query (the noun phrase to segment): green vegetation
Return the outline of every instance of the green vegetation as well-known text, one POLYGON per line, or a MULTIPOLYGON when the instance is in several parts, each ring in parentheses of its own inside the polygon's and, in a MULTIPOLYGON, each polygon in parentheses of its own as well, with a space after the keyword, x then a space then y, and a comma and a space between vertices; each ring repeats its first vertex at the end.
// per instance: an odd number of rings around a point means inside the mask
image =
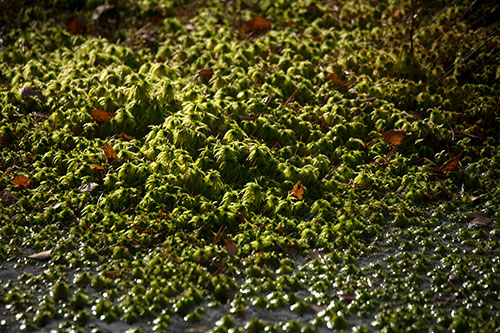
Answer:
POLYGON ((304 0, 176 1, 68 1, 2 1, 0 28, 0 331, 184 331, 315 332, 343 330, 492 332, 500 328, 500 134, 500 43, 499 6, 495 1, 323 1, 304 0))

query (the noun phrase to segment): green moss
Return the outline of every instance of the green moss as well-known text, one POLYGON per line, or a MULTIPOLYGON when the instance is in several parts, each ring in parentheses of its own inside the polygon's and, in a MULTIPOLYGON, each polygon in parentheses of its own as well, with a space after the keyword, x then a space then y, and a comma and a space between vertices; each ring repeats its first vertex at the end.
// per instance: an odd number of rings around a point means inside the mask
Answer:
POLYGON ((96 2, 77 3, 17 4, 0 18, 3 27, 0 74, 0 193, 0 264, 2 269, 0 330, 9 332, 50 327, 59 330, 90 331, 103 322, 121 321, 153 331, 182 330, 189 324, 215 331, 291 331, 338 330, 495 331, 498 308, 498 220, 483 226, 466 222, 466 212, 477 212, 496 218, 499 202, 498 79, 498 27, 481 18, 498 13, 497 5, 468 1, 450 4, 397 3, 347 2, 331 7, 315 1, 262 1, 256 6, 240 0, 229 6, 216 2, 175 4, 162 1, 123 2, 106 9, 96 2), (237 26, 258 15, 270 21, 272 28, 247 34, 237 26), (27 254, 53 249, 47 261, 25 260, 27 254), (396 129, 405 131, 403 142, 393 142, 384 134, 396 129), (29 187, 12 182, 18 173, 30 178, 29 187), (95 119, 95 109, 109 112, 111 120, 95 119), (114 149, 116 159, 103 149, 105 143, 114 149), (305 193, 292 191, 299 180, 305 193), (461 156, 456 168, 446 162, 461 156), (288 312, 285 317, 274 316, 275 311, 288 312), (410 41, 411 18, 415 31, 410 41), (76 291, 66 281, 73 281, 76 291))

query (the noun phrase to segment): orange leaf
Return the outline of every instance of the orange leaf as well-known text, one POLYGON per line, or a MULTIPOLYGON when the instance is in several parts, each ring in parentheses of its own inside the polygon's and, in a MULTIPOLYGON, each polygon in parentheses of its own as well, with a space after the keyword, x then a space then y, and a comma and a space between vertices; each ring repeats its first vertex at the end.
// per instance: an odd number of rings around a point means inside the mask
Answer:
POLYGON ((18 175, 12 180, 12 184, 18 187, 19 188, 28 188, 31 182, 29 178, 23 175, 18 175))
POLYGON ((407 136, 406 132, 403 130, 391 130, 384 132, 382 135, 383 140, 387 142, 389 145, 394 146, 399 146, 402 142, 407 136))
POLYGON ((269 30, 271 27, 271 22, 264 18, 257 16, 242 24, 238 29, 238 31, 242 34, 249 34, 255 32, 263 32, 269 30))
POLYGON ((105 168, 103 166, 96 164, 92 164, 91 166, 94 171, 105 171, 105 168))
POLYGON ((108 144, 106 142, 103 146, 103 149, 105 154, 108 161, 108 163, 111 163, 115 158, 116 160, 117 155, 113 148, 108 144))
POLYGON ((225 242, 225 247, 228 254, 233 256, 238 254, 238 250, 235 244, 230 239, 226 239, 225 242))
POLYGON ((444 171, 449 172, 454 171, 458 168, 460 159, 462 156, 462 152, 459 153, 459 154, 451 159, 445 163, 439 168, 435 171, 444 171))
POLYGON ((299 180, 294 186, 291 192, 292 194, 300 200, 302 200, 303 199, 304 189, 303 189, 301 181, 299 180))
POLYGON ((91 111, 91 115, 94 120, 98 123, 103 123, 108 120, 112 119, 115 115, 115 113, 112 113, 101 110, 95 109, 91 111))
POLYGON ((133 140, 133 137, 127 134, 123 133, 119 134, 117 136, 129 141, 133 140))
POLYGON ((347 86, 348 84, 344 81, 339 78, 336 74, 332 72, 326 76, 326 78, 334 82, 335 84, 343 86, 347 86))
POLYGON ((209 79, 213 76, 214 72, 212 68, 204 68, 206 69, 202 69, 197 72, 197 75, 207 79, 209 79))

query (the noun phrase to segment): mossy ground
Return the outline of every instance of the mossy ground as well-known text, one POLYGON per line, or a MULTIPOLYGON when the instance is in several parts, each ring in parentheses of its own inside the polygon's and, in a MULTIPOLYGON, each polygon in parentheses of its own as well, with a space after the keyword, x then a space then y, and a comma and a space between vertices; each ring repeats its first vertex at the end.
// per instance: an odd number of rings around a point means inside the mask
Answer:
POLYGON ((500 327, 500 222, 500 135, 500 70, 498 6, 494 1, 364 1, 115 1, 105 8, 102 1, 6 1, 0 17, 0 172, 0 278, 0 331, 171 331, 328 331, 332 329, 398 331, 494 331, 500 327), (27 257, 40 251, 41 261, 27 257))

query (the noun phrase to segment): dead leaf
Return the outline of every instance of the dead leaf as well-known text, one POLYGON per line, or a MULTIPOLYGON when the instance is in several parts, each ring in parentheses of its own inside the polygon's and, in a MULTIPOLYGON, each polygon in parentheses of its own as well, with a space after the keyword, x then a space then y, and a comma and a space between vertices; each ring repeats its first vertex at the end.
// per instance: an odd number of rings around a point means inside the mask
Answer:
POLYGON ((226 239, 225 242, 225 248, 228 254, 232 256, 236 255, 238 254, 238 250, 236 246, 232 240, 228 239, 226 239))
POLYGON ((415 120, 422 120, 423 118, 423 117, 419 112, 415 111, 409 111, 407 112, 413 116, 415 120))
POLYGON ((316 249, 309 252, 309 254, 310 258, 315 259, 321 261, 323 261, 324 260, 326 256, 325 253, 319 250, 316 249))
POLYGON ((95 21, 98 20, 104 15, 111 12, 115 7, 114 5, 108 4, 104 4, 106 5, 101 5, 97 7, 91 17, 91 20, 95 21))
POLYGON ((499 220, 500 220, 499 218, 495 217, 488 217, 483 214, 479 212, 471 212, 466 214, 466 218, 469 223, 473 225, 487 226, 494 221, 499 220))
POLYGON ((0 148, 4 148, 8 146, 10 143, 10 141, 3 137, 0 137, 0 148))
POLYGON ((336 84, 342 86, 346 86, 349 84, 339 78, 336 74, 332 72, 325 77, 330 80, 336 84))
POLYGON ((356 295, 352 293, 346 293, 344 294, 340 294, 340 297, 343 299, 348 300, 352 301, 350 300, 354 300, 356 299, 356 295))
POLYGON ((399 146, 402 142, 407 136, 406 132, 403 130, 391 130, 384 132, 382 135, 383 140, 389 144, 391 146, 399 146))
POLYGON ((70 34, 77 35, 82 35, 86 33, 87 27, 84 21, 81 20, 77 18, 70 18, 64 22, 66 29, 70 34))
POLYGON ((20 94, 22 98, 26 98, 31 97, 40 99, 41 97, 42 99, 42 94, 32 86, 25 86, 19 90, 19 94, 20 94))
POLYGON ((459 154, 448 161, 441 166, 437 171, 443 172, 443 171, 447 172, 451 172, 456 170, 458 168, 460 159, 462 156, 462 152, 459 153, 459 154))
POLYGON ((118 133, 117 137, 120 137, 126 140, 131 141, 134 139, 133 137, 127 134, 123 133, 119 134, 118 133))
POLYGON ((0 203, 1 201, 3 205, 9 206, 17 201, 18 199, 16 196, 6 189, 0 191, 0 203))
POLYGON ((89 182, 83 184, 78 188, 79 192, 84 193, 91 192, 95 190, 99 185, 99 184, 93 182, 89 182))
POLYGON ((300 200, 302 200, 303 199, 304 189, 303 189, 301 181, 299 180, 294 186, 291 192, 292 194, 293 195, 300 200))
POLYGON ((98 123, 100 124, 113 118, 116 114, 116 113, 107 112, 102 110, 95 109, 91 111, 91 115, 94 120, 98 123))
POLYGON ((197 75, 207 79, 211 79, 214 73, 214 72, 212 68, 204 68, 206 69, 202 69, 197 72, 197 75))
POLYGON ((108 163, 111 163, 116 159, 117 155, 113 148, 108 144, 106 142, 103 146, 103 149, 107 159, 108 163))
POLYGON ((238 31, 242 34, 249 34, 255 32, 264 32, 270 29, 271 27, 271 22, 264 18, 257 16, 242 24, 238 29, 238 31))
POLYGON ((105 168, 102 166, 98 164, 92 164, 91 166, 94 171, 100 171, 98 172, 105 171, 105 168))
POLYGON ((28 188, 31 182, 29 178, 23 175, 18 175, 12 180, 12 184, 19 188, 28 188))
POLYGON ((26 257, 26 258, 31 259, 43 261, 50 259, 51 255, 51 250, 47 250, 49 251, 45 251, 34 254, 26 257))

